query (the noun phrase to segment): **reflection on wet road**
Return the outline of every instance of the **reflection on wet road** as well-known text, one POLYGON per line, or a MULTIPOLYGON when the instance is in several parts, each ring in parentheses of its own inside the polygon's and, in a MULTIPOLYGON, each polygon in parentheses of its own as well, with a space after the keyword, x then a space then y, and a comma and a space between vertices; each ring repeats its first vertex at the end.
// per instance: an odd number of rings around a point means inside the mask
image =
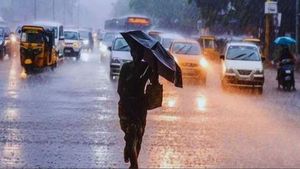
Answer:
MULTIPOLYGON (((141 167, 183 168, 190 167, 196 168, 207 167, 300 167, 300 146, 299 142, 300 124, 300 92, 288 93, 276 91, 275 72, 270 70, 266 71, 267 78, 264 95, 259 95, 251 90, 234 88, 222 91, 219 79, 220 69, 218 63, 210 63, 208 77, 208 83, 206 87, 201 87, 194 84, 185 83, 185 89, 175 88, 164 80, 164 100, 162 108, 149 112, 146 130, 140 159, 141 167)), ((122 152, 124 144, 123 135, 119 127, 117 112, 117 106, 118 96, 116 92, 117 81, 110 81, 107 59, 100 62, 99 54, 93 53, 84 53, 81 61, 67 59, 54 72, 46 70, 41 74, 26 76, 19 65, 18 59, 0 62, 0 72, 1 78, 0 93, 0 167, 52 167, 58 168, 68 167, 89 168, 114 167, 112 168, 128 167, 123 161, 122 152)), ((300 82, 298 80, 296 85, 300 86, 300 82)))

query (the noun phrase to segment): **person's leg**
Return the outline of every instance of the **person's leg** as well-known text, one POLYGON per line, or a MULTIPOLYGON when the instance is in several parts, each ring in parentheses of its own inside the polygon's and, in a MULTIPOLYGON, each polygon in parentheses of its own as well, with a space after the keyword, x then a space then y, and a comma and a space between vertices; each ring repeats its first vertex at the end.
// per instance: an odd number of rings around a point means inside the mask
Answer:
POLYGON ((145 114, 141 117, 140 122, 139 129, 137 135, 138 133, 138 139, 136 147, 137 152, 137 156, 138 158, 140 153, 141 147, 143 136, 145 131, 146 123, 147 112, 146 111, 142 114, 145 114))
POLYGON ((134 168, 132 169, 138 168, 138 162, 137 158, 138 158, 136 147, 137 141, 137 125, 135 123, 131 123, 128 129, 127 141, 126 141, 128 149, 130 162, 130 168, 134 168))
POLYGON ((130 126, 130 121, 126 115, 126 114, 121 106, 119 106, 119 114, 120 122, 120 126, 125 135, 124 138, 125 142, 124 153, 124 162, 127 163, 129 162, 129 158, 130 142, 129 144, 130 140, 130 136, 128 132, 129 124, 130 126))

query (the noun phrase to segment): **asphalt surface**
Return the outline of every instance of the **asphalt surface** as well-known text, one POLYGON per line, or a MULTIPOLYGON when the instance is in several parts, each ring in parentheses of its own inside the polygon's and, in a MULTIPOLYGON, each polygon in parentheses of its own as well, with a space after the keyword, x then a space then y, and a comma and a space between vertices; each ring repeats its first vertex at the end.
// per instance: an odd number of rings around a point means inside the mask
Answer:
MULTIPOLYGON (((148 113, 148 119, 140 159, 140 167, 162 168, 239 167, 300 167, 300 93, 278 91, 275 79, 275 70, 265 70, 266 81, 263 95, 250 89, 231 88, 223 92, 219 78, 220 66, 216 63, 211 63, 208 69, 208 80, 206 88, 192 83, 188 84, 182 89, 177 89, 164 81, 164 107, 148 113)), ((19 58, 0 62, 0 168, 13 167, 25 167, 29 168, 38 167, 62 168, 66 167, 87 168, 118 168, 129 167, 123 161, 122 151, 124 146, 123 135, 118 124, 117 108, 118 96, 116 92, 117 81, 111 80, 108 75, 108 64, 105 59, 100 62, 99 53, 85 53, 80 61, 67 59, 55 71, 47 70, 39 74, 26 76, 20 67, 19 58)), ((297 74, 297 86, 300 90, 300 76, 297 74)))

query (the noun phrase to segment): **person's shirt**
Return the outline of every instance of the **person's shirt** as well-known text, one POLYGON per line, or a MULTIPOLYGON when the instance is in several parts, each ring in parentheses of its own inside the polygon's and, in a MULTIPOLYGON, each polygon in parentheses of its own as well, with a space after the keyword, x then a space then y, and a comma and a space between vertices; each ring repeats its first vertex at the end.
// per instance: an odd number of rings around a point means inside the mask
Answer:
POLYGON ((276 60, 279 62, 281 62, 285 59, 290 59, 292 62, 293 65, 296 61, 295 57, 294 56, 294 55, 289 52, 290 53, 285 53, 280 55, 280 57, 276 60))
POLYGON ((130 63, 126 63, 122 66, 119 78, 118 91, 119 96, 120 94, 120 102, 130 98, 136 98, 141 100, 141 102, 144 98, 144 92, 145 86, 147 82, 150 78, 152 74, 152 70, 149 65, 145 62, 141 62, 137 65, 133 62, 128 62, 130 63))

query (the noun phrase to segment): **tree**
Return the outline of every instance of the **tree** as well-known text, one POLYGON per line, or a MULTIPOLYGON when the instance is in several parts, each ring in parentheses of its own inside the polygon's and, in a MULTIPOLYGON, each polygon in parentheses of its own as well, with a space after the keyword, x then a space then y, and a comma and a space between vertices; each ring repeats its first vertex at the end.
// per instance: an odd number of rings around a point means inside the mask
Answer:
MULTIPOLYGON (((155 26, 159 28, 172 29, 170 30, 190 32, 196 29, 196 24, 198 19, 200 18, 198 10, 200 10, 194 5, 189 5, 188 0, 149 0, 145 1, 139 0, 130 0, 128 6, 129 4, 129 11, 127 11, 127 14, 138 14, 147 16, 152 18, 155 26)), ((119 4, 115 4, 118 11, 123 5, 119 4)))

